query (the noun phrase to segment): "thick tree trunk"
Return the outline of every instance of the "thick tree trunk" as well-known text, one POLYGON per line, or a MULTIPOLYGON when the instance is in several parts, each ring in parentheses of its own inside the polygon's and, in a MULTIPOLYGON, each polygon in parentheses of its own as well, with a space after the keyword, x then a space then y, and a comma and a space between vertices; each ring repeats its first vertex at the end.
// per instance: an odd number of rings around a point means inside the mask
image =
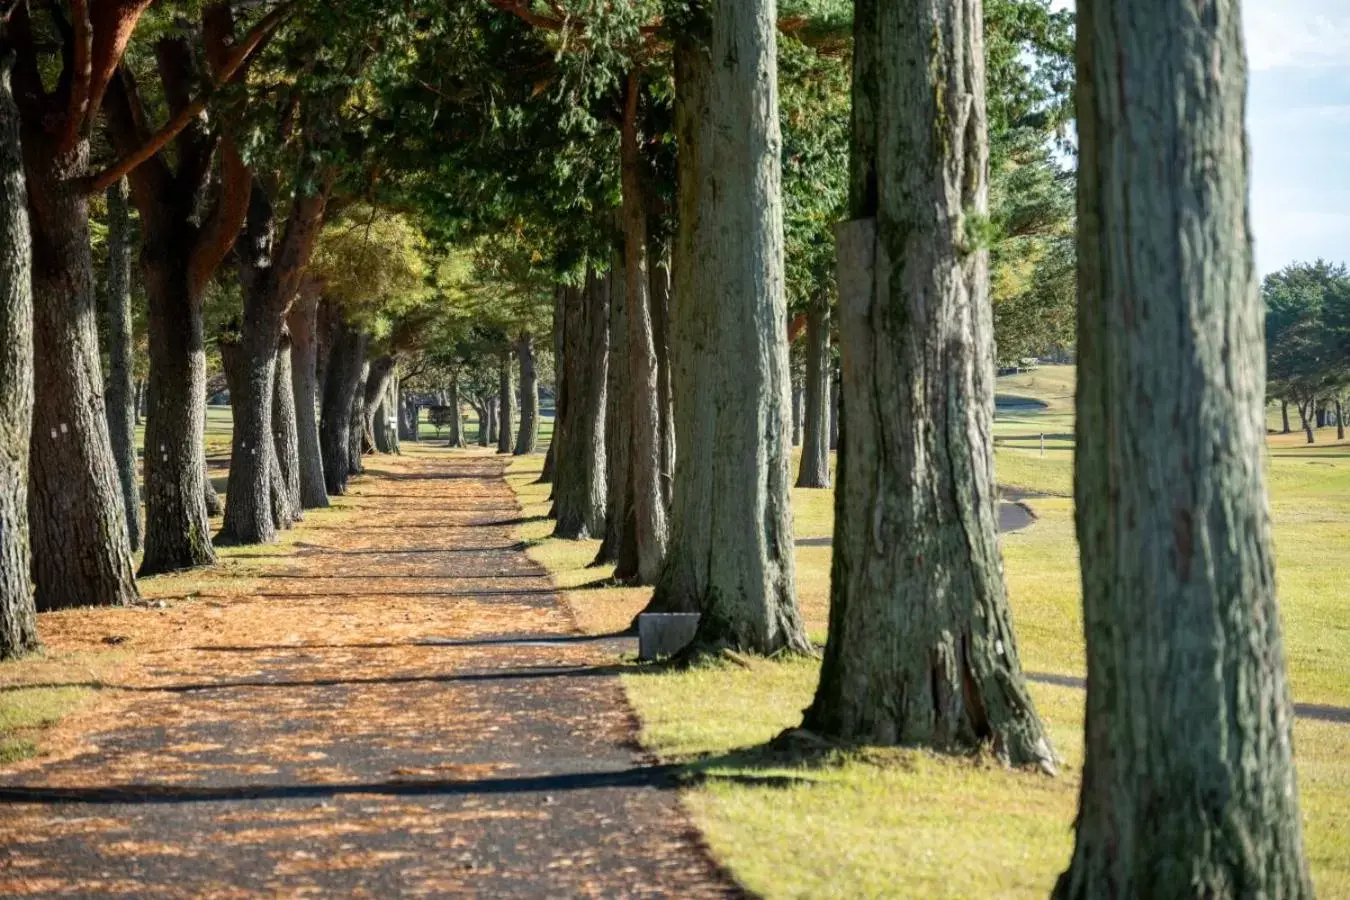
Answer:
POLYGON ((589 270, 584 289, 566 288, 563 326, 568 346, 562 358, 566 371, 559 376, 565 387, 566 409, 561 426, 555 424, 554 444, 558 448, 554 486, 555 538, 582 539, 604 535, 606 508, 606 387, 609 363, 608 336, 611 279, 589 270))
POLYGON ((287 519, 291 522, 303 520, 297 408, 293 387, 293 342, 288 328, 283 328, 282 336, 277 348, 273 411, 274 448, 281 477, 278 488, 285 493, 287 519))
POLYGON ((1293 713, 1282 648, 1265 477, 1264 313, 1255 282, 1247 212, 1246 77, 1239 7, 1226 1, 1198 9, 1162 0, 1122 3, 1088 0, 1079 6, 1077 100, 1080 144, 1078 369, 1075 496, 1087 644, 1086 752, 1073 860, 1054 891, 1058 898, 1137 897, 1313 897, 1303 851, 1291 741, 1293 713))
POLYGON ((124 507, 102 402, 103 388, 97 333, 98 302, 94 290, 87 201, 76 182, 87 171, 88 141, 81 139, 69 154, 58 151, 44 131, 25 128, 23 138, 33 250, 34 349, 36 392, 31 445, 29 506, 33 572, 38 610, 50 610, 93 605, 122 605, 138 597, 132 570, 124 507))
POLYGON ((28 473, 33 404, 33 309, 30 236, 18 114, 10 83, 10 59, 0 59, 0 335, 5 336, 0 342, 0 661, 20 657, 38 649, 29 542, 28 473))
POLYGON ((623 266, 616 261, 607 277, 609 282, 608 355, 606 372, 604 431, 606 500, 605 505, 605 525, 600 546, 592 565, 618 563, 625 537, 628 490, 630 483, 628 472, 631 443, 629 439, 631 406, 627 399, 628 330, 626 321, 627 303, 623 266))
POLYGON ((660 422, 661 481, 663 498, 668 511, 673 499, 673 482, 676 453, 670 331, 671 264, 668 241, 652 246, 651 287, 650 294, 654 336, 658 366, 658 407, 660 422))
POLYGON ((675 496, 676 526, 671 557, 651 608, 692 608, 702 613, 691 654, 728 646, 751 652, 810 651, 796 602, 793 528, 789 503, 789 381, 784 290, 775 7, 771 0, 716 4, 711 11, 709 46, 699 47, 697 23, 678 42, 676 51, 677 125, 680 153, 677 243, 672 311, 677 433, 675 496))
POLYGON ((975 222, 988 210, 983 25, 979 0, 952 0, 927 6, 867 1, 856 8, 851 221, 839 227, 840 341, 844 370, 829 632, 818 690, 804 722, 808 729, 847 741, 928 746, 963 752, 986 744, 1005 761, 1053 768, 1054 757, 1021 671, 998 546, 992 434, 995 368, 987 250, 969 244, 975 222))
MULTIPOLYGON (((203 479, 206 373, 201 305, 190 297, 187 251, 181 236, 174 235, 164 223, 146 222, 149 233, 142 249, 142 265, 148 302, 149 371, 144 462, 146 517, 145 549, 139 574, 143 576, 214 564, 216 558, 211 543, 206 496, 208 488, 203 479)), ((231 406, 238 403, 232 391, 231 406)))
POLYGON ((1280 403, 1282 423, 1282 434, 1289 434, 1291 431, 1287 399, 1281 399, 1280 403))
POLYGON ((808 313, 806 333, 807 349, 806 359, 802 451, 796 486, 800 488, 828 488, 830 484, 829 462, 830 396, 831 385, 829 303, 828 297, 818 297, 808 313))
POLYGON ((383 453, 400 454, 399 440, 400 436, 398 417, 398 403, 400 375, 396 366, 387 383, 376 421, 376 436, 377 446, 383 453))
POLYGON ((273 412, 277 349, 281 338, 282 322, 274 316, 261 314, 246 292, 244 327, 235 340, 220 340, 221 359, 230 391, 233 416, 232 447, 226 494, 226 507, 219 539, 224 544, 247 544, 268 543, 275 540, 278 518, 274 503, 273 477, 277 470, 273 430, 273 412))
POLYGON ((516 348, 520 371, 520 422, 514 450, 514 455, 525 455, 536 452, 538 441, 539 419, 539 386, 534 349, 534 338, 530 333, 524 332, 516 343, 516 348))
POLYGON ((356 387, 348 414, 348 455, 349 475, 360 474, 364 472, 363 456, 366 451, 366 428, 367 422, 365 413, 366 393, 372 362, 363 359, 360 364, 356 387))
POLYGON ((297 509, 327 508, 329 504, 325 483, 316 407, 319 397, 317 374, 317 322, 320 294, 315 285, 307 285, 302 288, 286 318, 291 340, 291 378, 290 389, 295 410, 297 434, 297 452, 299 472, 299 501, 297 509))
POLYGON ((631 405, 628 435, 630 443, 628 500, 630 507, 625 535, 633 541, 633 570, 620 564, 615 576, 641 584, 655 584, 660 575, 669 538, 665 492, 662 477, 662 416, 659 394, 659 371, 651 305, 648 251, 647 213, 643 197, 638 129, 638 101, 641 77, 635 72, 629 75, 627 107, 623 122, 621 145, 622 217, 624 241, 624 273, 626 281, 625 316, 628 337, 627 398, 631 405))
POLYGON ((327 365, 327 377, 324 386, 320 426, 320 442, 326 491, 333 496, 345 495, 351 471, 349 431, 351 410, 357 393, 368 340, 366 335, 344 323, 338 323, 335 328, 327 365))
POLYGON ((111 443, 126 511, 129 546, 133 552, 141 549, 142 537, 140 493, 136 473, 134 386, 132 371, 134 349, 131 309, 131 266, 132 238, 126 183, 124 178, 106 192, 108 212, 106 300, 106 330, 108 341, 109 372, 104 399, 111 443))
POLYGON ((498 412, 494 435, 498 453, 505 454, 511 453, 514 422, 515 393, 511 363, 512 353, 509 349, 501 353, 499 363, 498 412))

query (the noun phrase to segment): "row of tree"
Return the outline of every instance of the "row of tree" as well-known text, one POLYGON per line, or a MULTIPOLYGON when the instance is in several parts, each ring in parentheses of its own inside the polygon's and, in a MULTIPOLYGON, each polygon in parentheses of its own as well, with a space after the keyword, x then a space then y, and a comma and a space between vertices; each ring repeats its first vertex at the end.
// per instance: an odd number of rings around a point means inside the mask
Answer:
POLYGON ((1283 433, 1291 432, 1289 406, 1294 406, 1309 443, 1315 443, 1317 428, 1335 424, 1338 439, 1345 438, 1344 395, 1350 387, 1350 274, 1344 265, 1321 261, 1293 264, 1264 278, 1261 291, 1266 309, 1265 322, 1269 397, 1280 404, 1283 433))

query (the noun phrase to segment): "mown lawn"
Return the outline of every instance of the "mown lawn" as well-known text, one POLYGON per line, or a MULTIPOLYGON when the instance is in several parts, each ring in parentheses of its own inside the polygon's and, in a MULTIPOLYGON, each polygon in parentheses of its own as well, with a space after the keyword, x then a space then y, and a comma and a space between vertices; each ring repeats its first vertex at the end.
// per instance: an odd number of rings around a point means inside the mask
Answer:
MULTIPOLYGON (((1082 752, 1083 691, 1034 682, 1032 692, 1065 764, 1057 778, 1002 768, 986 759, 955 759, 909 750, 859 751, 807 766, 769 758, 757 748, 799 720, 814 691, 819 665, 812 659, 667 672, 634 665, 623 681, 643 726, 643 742, 665 759, 688 763, 705 775, 685 791, 684 802, 716 854, 749 889, 767 897, 1045 897, 1069 858, 1082 752)), ((1077 557, 1072 518, 1072 368, 1047 367, 1000 383, 1000 390, 1044 405, 1001 408, 996 427, 998 481, 1027 493, 1039 519, 1030 529, 1004 536, 1003 546, 1022 658, 1031 673, 1074 676, 1084 672, 1077 557)), ((1299 434, 1272 437, 1270 479, 1287 658, 1297 701, 1350 706, 1350 608, 1337 581, 1350 564, 1350 444, 1305 447, 1299 434)), ((1296 724, 1295 740, 1308 850, 1319 895, 1350 898, 1350 726, 1303 719, 1296 724)), ((609 570, 587 568, 598 543, 549 540, 550 521, 538 518, 521 527, 532 556, 552 569, 583 629, 594 634, 623 629, 646 600, 648 590, 597 586, 609 570)), ((811 636, 823 641, 827 624, 830 548, 798 547, 798 592, 811 636)), ((831 491, 795 491, 794 506, 798 538, 829 535, 832 521, 831 491)), ((548 486, 535 485, 541 459, 517 459, 510 477, 528 517, 546 515, 548 486)))

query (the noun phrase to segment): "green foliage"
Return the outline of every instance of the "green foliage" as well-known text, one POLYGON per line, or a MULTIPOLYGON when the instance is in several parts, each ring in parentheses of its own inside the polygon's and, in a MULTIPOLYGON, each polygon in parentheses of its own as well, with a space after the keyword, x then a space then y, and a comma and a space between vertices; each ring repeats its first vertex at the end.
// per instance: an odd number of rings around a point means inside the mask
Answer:
POLYGON ((356 205, 346 209, 342 217, 327 224, 317 242, 309 274, 322 282, 325 299, 340 306, 349 322, 360 325, 378 336, 388 334, 394 320, 411 315, 430 300, 431 292, 428 283, 431 268, 427 258, 430 248, 421 232, 407 216, 367 205, 356 205))
POLYGON ((1350 384, 1350 274, 1345 265, 1318 260, 1312 263, 1296 263, 1266 277, 1260 290, 1266 307, 1266 329, 1268 392, 1271 397, 1293 401, 1309 415, 1312 402, 1343 392, 1350 384))

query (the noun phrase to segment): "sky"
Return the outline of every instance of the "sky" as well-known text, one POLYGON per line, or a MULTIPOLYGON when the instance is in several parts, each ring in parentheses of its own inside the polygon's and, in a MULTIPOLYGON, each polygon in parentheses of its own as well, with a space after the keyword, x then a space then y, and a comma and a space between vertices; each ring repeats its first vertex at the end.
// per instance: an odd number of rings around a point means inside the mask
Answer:
MULTIPOLYGON (((1295 261, 1322 258, 1350 263, 1350 0, 1242 0, 1250 73, 1248 121, 1252 158, 1251 211, 1258 271, 1263 275, 1295 261)), ((1056 7, 1070 6, 1072 0, 1053 0, 1056 7)))

